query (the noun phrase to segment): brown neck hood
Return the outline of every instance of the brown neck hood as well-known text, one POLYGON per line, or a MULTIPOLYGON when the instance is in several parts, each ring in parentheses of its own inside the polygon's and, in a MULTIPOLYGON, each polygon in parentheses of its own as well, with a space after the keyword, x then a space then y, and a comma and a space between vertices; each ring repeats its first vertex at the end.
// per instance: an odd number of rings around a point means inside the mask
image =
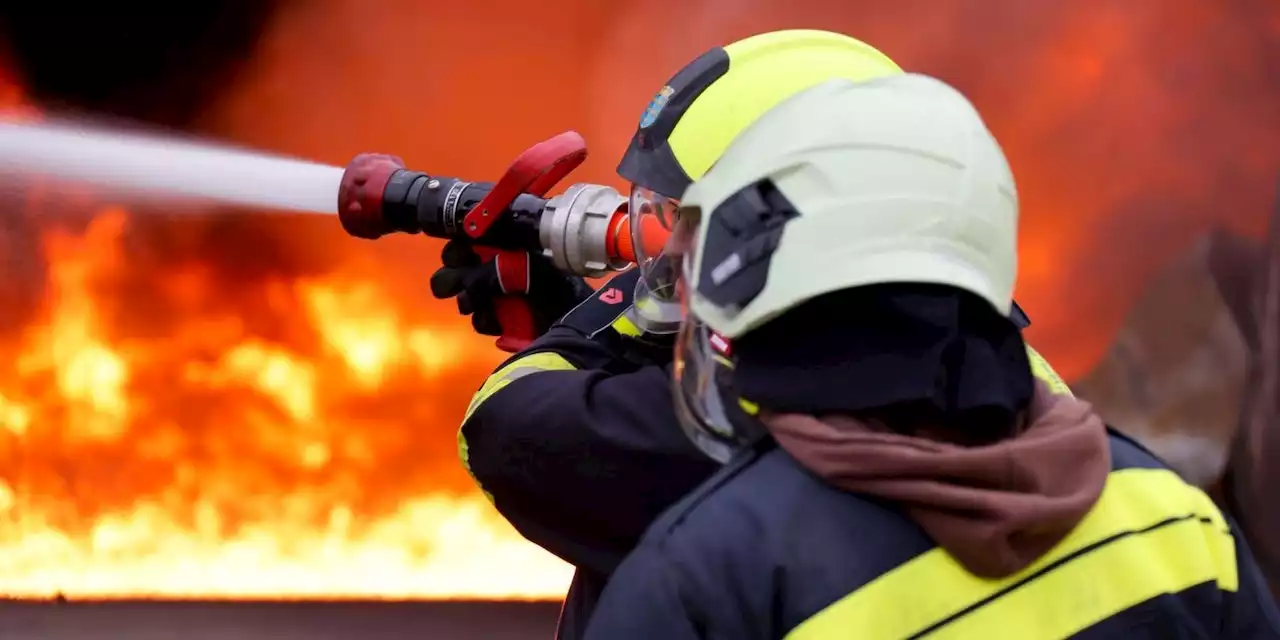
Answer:
POLYGON ((978 577, 1006 577, 1028 566, 1067 535, 1097 501, 1110 469, 1110 455, 1105 426, 1087 402, 1054 393, 1039 382, 1024 428, 1016 437, 987 446, 965 447, 897 433, 847 417, 817 417, 794 414, 763 415, 763 422, 781 446, 807 468, 838 488, 896 503, 940 546, 978 577))

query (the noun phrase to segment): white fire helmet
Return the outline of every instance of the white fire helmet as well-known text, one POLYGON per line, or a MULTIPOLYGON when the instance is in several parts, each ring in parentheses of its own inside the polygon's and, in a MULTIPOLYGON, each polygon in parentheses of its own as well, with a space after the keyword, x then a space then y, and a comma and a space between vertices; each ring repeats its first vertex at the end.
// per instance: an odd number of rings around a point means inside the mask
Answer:
POLYGON ((938 80, 915 73, 858 82, 834 79, 781 102, 742 133, 705 176, 690 187, 681 200, 681 227, 671 240, 682 264, 680 287, 687 312, 676 353, 675 400, 684 427, 708 455, 720 460, 761 433, 750 402, 732 391, 730 343, 789 310, 824 294, 861 286, 891 283, 926 283, 952 286, 978 295, 1004 316, 1010 313, 1016 273, 1017 196, 1013 176, 1003 152, 974 107, 960 92, 938 80))

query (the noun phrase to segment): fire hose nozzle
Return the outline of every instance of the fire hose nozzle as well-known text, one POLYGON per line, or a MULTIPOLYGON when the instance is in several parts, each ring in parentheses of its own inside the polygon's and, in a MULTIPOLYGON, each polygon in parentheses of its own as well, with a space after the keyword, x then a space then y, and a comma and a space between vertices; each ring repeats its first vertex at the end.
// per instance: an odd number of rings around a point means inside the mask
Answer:
MULTIPOLYGON (((628 217, 628 197, 609 187, 579 182, 560 194, 549 198, 547 192, 586 158, 585 141, 575 132, 565 132, 524 151, 497 183, 474 182, 409 170, 398 156, 374 153, 358 154, 347 166, 338 188, 338 215, 344 231, 356 237, 372 240, 391 233, 423 233, 431 237, 472 242, 486 260, 491 252, 540 252, 563 271, 586 277, 596 277, 628 268, 641 255, 658 255, 667 233, 656 220, 646 216, 644 222, 651 223, 640 239, 646 246, 637 248, 628 217)), ((512 281, 511 286, 517 289, 523 284, 512 281)))
POLYGON ((408 170, 400 157, 370 153, 357 155, 345 170, 338 188, 338 217, 347 234, 370 240, 392 233, 423 233, 431 237, 468 242, 479 257, 511 268, 498 268, 499 283, 506 294, 493 300, 503 331, 498 347, 511 353, 525 347, 537 337, 529 302, 518 294, 528 291, 528 253, 539 252, 561 270, 590 278, 625 269, 643 255, 659 255, 668 233, 655 217, 645 217, 643 237, 633 238, 628 212, 628 198, 610 187, 591 184, 575 184, 562 194, 548 198, 550 189, 586 159, 586 143, 577 132, 566 131, 524 151, 496 183, 474 182, 408 170))
POLYGON ((338 190, 338 215, 341 225, 348 234, 365 239, 375 239, 397 230, 383 217, 383 199, 388 185, 394 174, 406 168, 402 158, 386 154, 364 153, 355 157, 344 172, 338 190))
POLYGON ((581 183, 572 185, 564 193, 551 198, 546 204, 539 226, 539 233, 544 255, 548 256, 558 269, 585 277, 597 277, 609 272, 625 269, 635 259, 618 250, 620 246, 629 245, 630 231, 625 225, 625 205, 628 199, 610 187, 581 183))

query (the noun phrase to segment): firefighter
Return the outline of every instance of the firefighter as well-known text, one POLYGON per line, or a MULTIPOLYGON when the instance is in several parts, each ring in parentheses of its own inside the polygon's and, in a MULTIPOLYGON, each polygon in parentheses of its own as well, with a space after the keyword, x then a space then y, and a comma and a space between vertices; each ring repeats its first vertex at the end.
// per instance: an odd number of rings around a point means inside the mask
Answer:
POLYGON ((1088 404, 1034 377, 1020 329, 1009 318, 1016 271, 1017 192, 1005 156, 971 104, 950 86, 926 76, 903 74, 861 82, 835 79, 785 100, 744 131, 707 174, 685 192, 671 251, 683 264, 678 285, 689 311, 676 346, 674 397, 681 422, 711 458, 733 453, 727 465, 657 520, 633 554, 616 570, 588 626, 587 637, 612 640, 911 638, 1057 639, 1280 638, 1280 624, 1244 542, 1206 494, 1185 482, 1141 446, 1108 428, 1088 404))
MULTIPOLYGON (((472 399, 458 436, 460 458, 480 487, 522 535, 578 568, 561 617, 560 638, 580 638, 584 623, 608 577, 656 516, 718 469, 679 429, 669 393, 672 338, 680 323, 680 308, 670 295, 671 262, 661 256, 644 256, 641 267, 618 275, 592 295, 581 282, 557 272, 539 256, 530 255, 530 302, 540 319, 564 317, 531 346, 499 367, 472 399)), ((866 79, 902 73, 900 68, 882 53, 857 39, 824 31, 794 30, 762 34, 704 53, 681 70, 653 97, 617 170, 633 184, 630 209, 633 233, 642 237, 646 228, 672 227, 677 197, 710 167, 737 133, 782 99, 832 78, 866 79)), ((436 297, 457 297, 459 309, 481 334, 501 334, 489 300, 499 291, 494 263, 484 263, 462 242, 446 246, 442 267, 431 279, 436 297)), ((1055 381, 1057 375, 1032 352, 1038 370, 1055 381)), ((1015 306, 1012 318, 1024 325, 1028 319, 1015 306)))

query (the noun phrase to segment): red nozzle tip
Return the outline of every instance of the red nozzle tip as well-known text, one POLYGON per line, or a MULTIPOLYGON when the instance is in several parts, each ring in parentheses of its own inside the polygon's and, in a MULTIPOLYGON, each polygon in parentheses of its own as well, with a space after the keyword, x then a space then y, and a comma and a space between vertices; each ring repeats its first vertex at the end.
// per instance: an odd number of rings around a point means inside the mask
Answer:
POLYGON ((384 154, 364 153, 356 156, 347 166, 340 183, 338 195, 338 216, 344 230, 352 236, 368 239, 375 239, 393 231, 385 222, 382 215, 382 203, 384 191, 392 174, 406 166, 399 157, 384 154))

